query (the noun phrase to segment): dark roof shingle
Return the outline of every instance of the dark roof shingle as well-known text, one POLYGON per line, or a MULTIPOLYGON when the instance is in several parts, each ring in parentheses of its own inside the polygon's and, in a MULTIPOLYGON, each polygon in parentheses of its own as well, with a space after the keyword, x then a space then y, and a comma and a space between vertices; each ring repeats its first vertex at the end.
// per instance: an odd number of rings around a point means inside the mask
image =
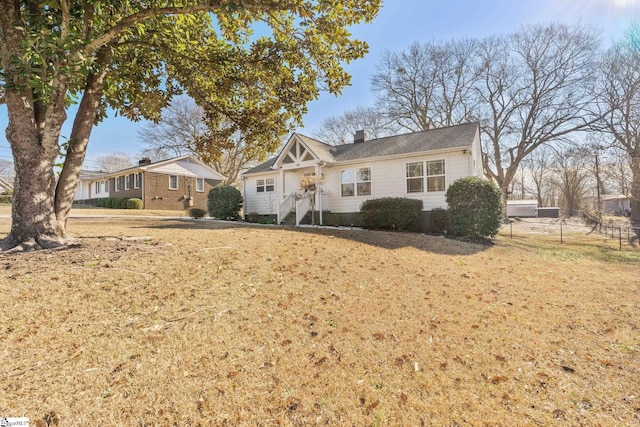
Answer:
MULTIPOLYGON (((361 142, 335 146, 331 146, 315 139, 297 134, 308 147, 322 160, 330 162, 342 162, 424 152, 461 147, 468 147, 472 145, 479 128, 478 122, 464 124, 385 137, 361 142)), ((280 156, 276 156, 244 173, 249 174, 268 172, 280 156)))

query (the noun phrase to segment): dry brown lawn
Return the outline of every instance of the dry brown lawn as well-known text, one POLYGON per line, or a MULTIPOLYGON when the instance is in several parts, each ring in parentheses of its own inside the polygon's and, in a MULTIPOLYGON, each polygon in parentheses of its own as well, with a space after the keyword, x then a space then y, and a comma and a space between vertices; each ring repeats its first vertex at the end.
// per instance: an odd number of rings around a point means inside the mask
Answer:
MULTIPOLYGON (((620 253, 551 244, 542 237, 502 237, 491 247, 424 235, 366 231, 294 229, 192 220, 71 218, 68 230, 78 239, 66 250, 0 255, 0 386, 0 417, 29 417, 32 425, 87 426, 388 426, 640 426, 640 249, 620 253)), ((0 234, 7 234, 11 223, 0 218, 0 234)))

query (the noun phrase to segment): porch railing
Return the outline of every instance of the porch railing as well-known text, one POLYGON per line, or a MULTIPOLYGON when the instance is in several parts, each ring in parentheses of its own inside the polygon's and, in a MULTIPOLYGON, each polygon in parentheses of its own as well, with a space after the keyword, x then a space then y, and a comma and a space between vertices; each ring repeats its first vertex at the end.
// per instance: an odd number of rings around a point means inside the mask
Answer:
POLYGON ((298 226, 311 207, 311 199, 309 195, 305 193, 305 196, 296 201, 296 226, 298 226))
POLYGON ((293 193, 289 194, 280 202, 278 212, 277 223, 279 224, 294 210, 296 202, 295 198, 293 193))

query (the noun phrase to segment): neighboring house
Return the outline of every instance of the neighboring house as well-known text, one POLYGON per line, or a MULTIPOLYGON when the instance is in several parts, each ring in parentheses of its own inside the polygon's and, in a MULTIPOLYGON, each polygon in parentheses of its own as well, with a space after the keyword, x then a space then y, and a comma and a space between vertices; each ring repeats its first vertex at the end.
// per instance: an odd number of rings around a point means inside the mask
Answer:
POLYGON ((449 185, 459 178, 470 176, 482 177, 479 123, 460 125, 387 137, 365 141, 363 131, 357 132, 352 144, 333 146, 300 134, 294 133, 277 156, 242 174, 244 185, 244 213, 271 217, 280 223, 292 212, 296 212, 296 226, 310 209, 309 195, 301 190, 300 181, 305 176, 322 176, 324 182, 319 185, 320 189, 315 195, 318 223, 323 224, 326 217, 329 225, 361 225, 360 206, 365 200, 387 197, 403 197, 422 200, 425 220, 433 208, 446 208, 445 192, 449 185))
POLYGON ((537 200, 508 200, 507 202, 506 209, 507 217, 528 217, 532 218, 537 216, 538 203, 537 200))
POLYGON ((102 197, 108 197, 108 193, 101 194, 99 195, 92 191, 91 187, 94 179, 101 178, 107 174, 103 171, 81 170, 79 180, 74 197, 74 201, 82 201, 89 200, 102 197))
POLYGON ((631 200, 630 197, 623 195, 607 195, 602 197, 602 212, 607 214, 622 215, 626 215, 628 211, 629 213, 631 208, 630 204, 631 200))
POLYGON ((137 166, 110 173, 91 171, 82 171, 80 177, 74 201, 82 203, 94 203, 96 199, 109 197, 118 198, 140 198, 143 202, 143 209, 179 210, 191 207, 198 207, 207 210, 207 196, 209 191, 223 181, 225 177, 193 156, 188 155, 152 163, 149 159, 142 159, 137 166))

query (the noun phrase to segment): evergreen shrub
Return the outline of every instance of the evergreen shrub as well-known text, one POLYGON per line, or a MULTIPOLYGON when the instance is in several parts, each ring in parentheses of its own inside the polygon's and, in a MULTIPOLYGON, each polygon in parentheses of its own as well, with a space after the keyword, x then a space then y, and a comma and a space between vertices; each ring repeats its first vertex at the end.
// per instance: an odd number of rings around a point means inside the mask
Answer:
POLYGON ((228 185, 212 188, 208 194, 208 211, 210 216, 214 218, 226 220, 238 220, 240 211, 243 203, 243 198, 240 192, 237 188, 228 185))
POLYGON ((504 210, 502 191, 491 181, 477 177, 466 177, 457 180, 449 187, 446 193, 446 200, 449 206, 449 215, 453 234, 469 238, 487 238, 495 236, 498 232, 502 222, 504 210))
POLYGON ((380 198, 378 199, 373 199, 363 202, 360 209, 365 227, 371 229, 385 229, 401 231, 419 231, 421 227, 421 215, 423 204, 421 200, 410 199, 406 198, 380 198))

